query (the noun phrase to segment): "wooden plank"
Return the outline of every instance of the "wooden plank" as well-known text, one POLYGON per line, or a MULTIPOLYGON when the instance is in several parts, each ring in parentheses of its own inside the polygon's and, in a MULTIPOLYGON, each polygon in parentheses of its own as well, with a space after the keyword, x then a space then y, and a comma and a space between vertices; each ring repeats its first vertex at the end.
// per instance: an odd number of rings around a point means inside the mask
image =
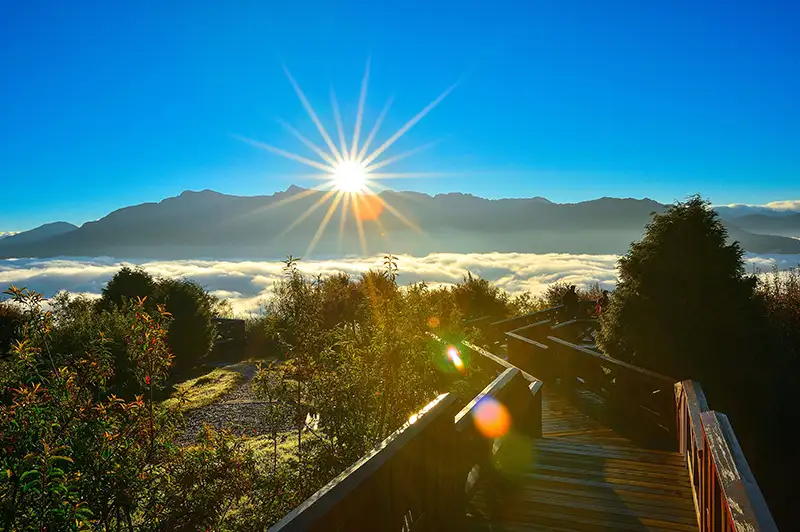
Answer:
MULTIPOLYGON (((618 499, 595 499, 572 495, 555 494, 546 490, 525 490, 514 504, 508 506, 518 515, 525 515, 529 513, 529 508, 539 512, 544 509, 561 510, 567 508, 571 511, 586 516, 591 516, 597 519, 613 519, 617 517, 632 517, 638 520, 645 519, 650 519, 683 525, 687 525, 689 530, 697 530, 697 521, 692 507, 688 506, 688 511, 678 512, 673 509, 644 504, 635 504, 618 499)), ((491 500, 491 495, 485 494, 485 500, 491 500)))
POLYGON ((574 444, 570 445, 564 442, 552 442, 546 438, 537 443, 537 450, 555 453, 576 455, 582 457, 592 457, 606 459, 622 460, 634 463, 645 463, 656 464, 660 467, 672 467, 686 472, 685 463, 680 455, 675 456, 652 453, 647 450, 635 448, 587 445, 574 444))
MULTIPOLYGON (((525 513, 510 513, 503 516, 503 522, 525 524, 529 523, 541 526, 555 526, 569 530, 594 531, 624 530, 641 532, 643 530, 665 530, 696 531, 698 526, 679 523, 671 523, 654 519, 606 515, 595 516, 578 513, 575 509, 566 507, 558 509, 554 508, 538 508, 532 505, 521 505, 511 509, 523 508, 525 513)), ((479 501, 476 505, 479 509, 483 509, 479 501)))
POLYGON ((491 326, 498 328, 506 327, 510 325, 512 327, 516 324, 541 317, 549 317, 560 312, 563 308, 562 304, 558 306, 518 316, 495 321, 491 323, 491 326))
POLYGON ((730 517, 737 529, 759 531, 778 531, 777 527, 736 438, 727 417, 723 414, 711 411, 701 413, 701 418, 709 452, 716 467, 719 481, 730 517))
POLYGON ((586 452, 601 451, 608 451, 617 452, 625 454, 643 454, 658 456, 668 457, 677 465, 684 468, 683 458, 680 454, 674 451, 668 451, 660 449, 647 449, 639 447, 632 449, 629 447, 609 445, 593 444, 582 444, 566 442, 558 440, 545 439, 538 443, 544 447, 564 448, 575 447, 586 452))
MULTIPOLYGON (((678 497, 645 493, 640 493, 622 490, 610 491, 612 490, 578 490, 567 488, 562 488, 551 486, 547 486, 546 491, 550 493, 562 495, 566 497, 582 497, 594 499, 607 499, 617 501, 623 501, 630 504, 649 505, 654 507, 671 509, 669 510, 688 515, 696 520, 695 512, 693 506, 682 497, 678 497)), ((541 490, 534 485, 521 486, 521 490, 528 491, 532 490, 535 491, 541 490)))
POLYGON ((660 495, 671 495, 679 497, 686 497, 690 496, 688 488, 682 486, 670 485, 661 485, 648 483, 628 482, 624 483, 616 482, 597 481, 581 479, 572 479, 534 473, 525 473, 520 476, 525 479, 527 483, 554 484, 569 486, 575 489, 594 489, 598 488, 610 490, 618 490, 639 492, 660 495))
POLYGON ((687 478, 678 471, 674 472, 662 471, 648 471, 616 465, 590 464, 570 462, 561 462, 549 460, 539 454, 535 467, 535 471, 553 475, 559 475, 574 478, 605 481, 610 478, 621 479, 643 479, 661 483, 678 482, 685 482, 687 478))
POLYGON ((509 330, 504 333, 507 335, 512 335, 516 337, 523 338, 527 338, 522 335, 523 332, 550 324, 552 320, 548 318, 543 320, 532 323, 519 327, 509 330))
POLYGON ((515 331, 516 332, 506 332, 505 335, 510 338, 529 344, 537 348, 545 350, 550 349, 547 345, 526 337, 519 334, 515 331))

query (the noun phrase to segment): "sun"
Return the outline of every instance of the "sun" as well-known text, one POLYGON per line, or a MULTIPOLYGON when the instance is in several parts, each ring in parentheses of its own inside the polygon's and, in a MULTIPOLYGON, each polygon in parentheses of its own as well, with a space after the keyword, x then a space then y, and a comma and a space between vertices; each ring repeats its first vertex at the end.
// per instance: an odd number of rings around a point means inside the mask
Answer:
POLYGON ((367 188, 368 180, 368 172, 365 167, 360 161, 352 160, 344 160, 334 166, 332 177, 333 185, 337 190, 348 193, 358 193, 362 192, 367 188))
POLYGON ((422 229, 391 204, 378 191, 382 188, 392 190, 383 184, 383 180, 390 179, 453 176, 449 173, 407 172, 386 171, 385 168, 436 144, 433 142, 387 158, 383 154, 444 99, 461 81, 449 87, 397 130, 376 148, 371 147, 392 104, 393 98, 389 98, 369 131, 362 131, 370 67, 368 59, 361 87, 352 139, 348 143, 335 94, 331 88, 331 102, 338 140, 338 145, 328 132, 295 79, 284 65, 284 71, 295 92, 325 144, 327 150, 310 140, 294 127, 282 120, 277 121, 319 158, 315 159, 242 136, 233 134, 235 138, 290 160, 301 163, 319 172, 305 176, 324 181, 324 183, 273 203, 264 208, 279 207, 322 192, 320 196, 275 238, 280 238, 296 227, 324 205, 330 203, 306 252, 308 256, 322 237, 326 228, 340 206, 339 243, 341 247, 348 215, 352 211, 363 253, 367 255, 367 241, 364 226, 365 221, 373 221, 383 236, 384 227, 380 219, 382 213, 390 213, 406 226, 419 234, 423 234, 422 229))

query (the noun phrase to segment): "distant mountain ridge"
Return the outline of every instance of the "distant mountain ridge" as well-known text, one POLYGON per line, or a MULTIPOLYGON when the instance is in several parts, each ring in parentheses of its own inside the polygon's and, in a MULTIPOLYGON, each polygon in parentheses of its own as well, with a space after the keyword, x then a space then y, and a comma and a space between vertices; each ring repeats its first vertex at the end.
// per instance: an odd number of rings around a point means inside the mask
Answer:
POLYGON ((21 232, 8 234, 2 238, 2 244, 7 247, 12 246, 30 244, 47 240, 70 232, 78 229, 78 226, 65 222, 55 222, 42 225, 32 230, 21 232))
MULTIPOLYGON (((179 196, 119 209, 96 221, 88 222, 79 228, 59 221, 0 241, 0 258, 21 257, 90 256, 178 259, 201 258, 277 258, 289 253, 305 256, 310 242, 316 238, 315 255, 358 254, 363 248, 354 209, 349 209, 343 222, 339 209, 331 216, 325 232, 317 235, 330 204, 318 205, 324 193, 293 186, 269 196, 232 196, 209 190, 183 192, 179 196)), ((435 252, 509 252, 613 254, 626 252, 630 242, 640 238, 652 212, 663 212, 665 206, 650 199, 605 198, 569 204, 558 204, 541 197, 527 198, 488 199, 461 193, 429 195, 423 193, 384 191, 378 195, 387 205, 376 221, 363 221, 363 238, 370 252, 387 251, 420 255, 435 252)), ((779 236, 753 234, 740 217, 727 222, 731 238, 739 241, 746 250, 757 253, 800 253, 800 240, 779 236)), ((382 210, 378 201, 361 207, 360 213, 382 210)))
POLYGON ((732 221, 738 225, 752 232, 759 233, 773 234, 793 237, 800 236, 800 213, 792 213, 790 212, 779 216, 762 214, 751 214, 739 217, 732 221))

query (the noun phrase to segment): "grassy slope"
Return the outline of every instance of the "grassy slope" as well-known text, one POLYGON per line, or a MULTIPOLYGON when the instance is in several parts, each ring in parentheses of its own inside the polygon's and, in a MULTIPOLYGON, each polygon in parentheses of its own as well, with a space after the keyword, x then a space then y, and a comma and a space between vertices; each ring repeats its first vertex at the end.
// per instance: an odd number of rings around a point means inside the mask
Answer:
POLYGON ((185 411, 209 405, 219 400, 225 395, 236 389, 244 380, 243 370, 244 364, 238 364, 219 368, 201 376, 175 385, 176 390, 169 399, 165 400, 163 404, 169 408, 178 408, 185 411))

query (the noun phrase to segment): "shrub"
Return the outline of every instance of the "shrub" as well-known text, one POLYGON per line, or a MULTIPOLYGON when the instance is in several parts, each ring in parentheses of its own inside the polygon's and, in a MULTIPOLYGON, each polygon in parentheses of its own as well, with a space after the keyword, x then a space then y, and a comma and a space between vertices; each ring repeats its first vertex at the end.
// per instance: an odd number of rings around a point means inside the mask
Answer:
POLYGON ((0 357, 10 352, 12 344, 15 340, 19 339, 20 332, 19 330, 24 321, 24 315, 21 309, 14 305, 0 300, 0 357))
POLYGON ((158 282, 156 290, 153 296, 154 300, 163 305, 172 318, 168 334, 168 343, 176 361, 175 373, 179 375, 199 363, 207 356, 213 345, 216 331, 213 321, 213 310, 216 300, 211 296, 196 282, 188 280, 163 279, 158 282))
POLYGON ((472 319, 487 316, 497 319, 507 318, 510 312, 510 304, 508 294, 486 280, 475 276, 468 272, 460 282, 451 289, 457 306, 464 319, 472 319))

